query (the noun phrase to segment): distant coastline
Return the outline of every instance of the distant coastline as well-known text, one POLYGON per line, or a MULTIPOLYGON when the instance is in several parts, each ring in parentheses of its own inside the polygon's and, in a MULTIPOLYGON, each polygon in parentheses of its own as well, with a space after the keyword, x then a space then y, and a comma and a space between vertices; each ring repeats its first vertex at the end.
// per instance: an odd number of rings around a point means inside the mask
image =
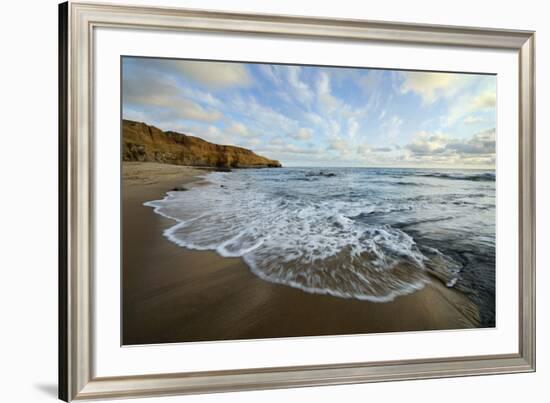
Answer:
POLYGON ((146 123, 127 120, 122 120, 123 151, 122 155, 123 161, 148 162, 153 162, 177 165, 218 168, 278 168, 282 166, 280 162, 256 154, 252 151, 241 147, 214 144, 197 137, 171 131, 163 131, 146 123))

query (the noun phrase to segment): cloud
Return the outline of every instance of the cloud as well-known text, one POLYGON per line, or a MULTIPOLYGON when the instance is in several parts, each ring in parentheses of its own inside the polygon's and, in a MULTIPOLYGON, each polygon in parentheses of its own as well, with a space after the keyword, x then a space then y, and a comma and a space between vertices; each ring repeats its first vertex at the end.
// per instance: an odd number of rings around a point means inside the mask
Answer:
POLYGON ((403 124, 403 119, 396 115, 392 115, 391 117, 387 117, 379 126, 380 132, 388 139, 392 141, 396 139, 399 135, 403 124))
POLYGON ((457 74, 443 73, 433 72, 435 73, 425 72, 401 72, 403 79, 400 89, 402 94, 413 92, 421 96, 424 104, 431 104, 436 101, 439 97, 448 97, 455 93, 456 93, 459 81, 464 78, 457 74))
POLYGON ((359 82, 361 86, 363 86, 365 90, 370 91, 376 91, 379 87, 383 85, 384 81, 384 70, 368 70, 367 74, 362 76, 359 82))
POLYGON ((369 111, 372 107, 370 97, 368 102, 357 107, 354 107, 338 97, 333 95, 331 85, 331 77, 327 71, 321 70, 317 75, 316 87, 317 101, 317 113, 306 112, 306 118, 318 127, 320 132, 331 138, 341 138, 344 134, 352 143, 355 138, 362 130, 362 124, 369 111))
POLYGON ((355 138, 357 134, 360 129, 360 125, 355 118, 349 118, 347 124, 348 127, 347 132, 350 138, 353 139, 355 138))
POLYGON ((447 149, 464 154, 494 154, 496 149, 495 132, 495 128, 474 134, 471 138, 465 141, 454 141, 447 145, 447 149))
POLYGON ((298 140, 308 140, 312 138, 313 134, 310 128, 300 128, 297 133, 292 134, 291 137, 298 140))
POLYGON ((189 99, 192 99, 205 105, 211 107, 215 108, 219 108, 223 107, 222 101, 213 95, 209 92, 186 86, 177 86, 179 94, 189 99))
POLYGON ((413 153, 417 155, 425 155, 443 153, 445 150, 447 144, 450 140, 448 136, 441 134, 431 134, 425 131, 421 131, 415 135, 413 139, 410 143, 406 145, 406 148, 413 153))
POLYGON ((262 142, 259 138, 247 138, 240 146, 250 147, 254 147, 259 145, 263 143, 262 142))
POLYGON ((299 130, 300 126, 299 122, 290 118, 283 114, 278 112, 274 108, 262 104, 252 95, 245 97, 237 95, 231 99, 230 106, 248 122, 248 128, 266 134, 284 134, 291 135, 295 133, 299 130))
POLYGON ((191 123, 185 123, 187 124, 174 125, 172 130, 189 135, 197 137, 216 144, 227 145, 239 145, 234 142, 234 137, 229 136, 217 127, 213 125, 198 123, 199 124, 191 123))
POLYGON ((293 144, 286 144, 279 142, 276 144, 269 144, 258 147, 256 151, 266 153, 272 153, 279 156, 283 156, 287 154, 308 155, 322 155, 322 150, 318 148, 312 147, 300 147, 293 144))
POLYGON ((451 126, 465 116, 494 110, 496 105, 496 91, 495 80, 493 76, 481 75, 431 72, 401 72, 402 79, 399 90, 401 94, 414 93, 421 97, 423 106, 427 107, 441 99, 445 100, 447 111, 440 122, 444 126, 451 126))
POLYGON ((165 96, 161 94, 152 94, 152 95, 136 98, 132 98, 130 102, 135 105, 141 105, 150 107, 154 106, 166 109, 165 113, 158 113, 158 115, 165 118, 174 119, 178 118, 197 121, 212 122, 219 120, 223 116, 218 111, 205 109, 200 105, 190 100, 184 98, 165 96))
POLYGON ((314 98, 314 94, 306 83, 300 80, 300 75, 301 69, 297 66, 285 66, 287 74, 287 79, 293 91, 296 96, 301 102, 306 104, 311 102, 314 98))
POLYGON ((486 120, 480 117, 469 115, 470 116, 466 116, 463 120, 464 123, 468 125, 471 125, 484 122, 486 120))
POLYGON ((366 143, 365 143, 356 147, 356 153, 360 156, 364 156, 364 157, 368 156, 372 156, 372 153, 385 153, 393 151, 394 150, 390 147, 386 146, 379 146, 373 147, 366 143))
POLYGON ((274 84, 276 85, 280 85, 282 84, 282 80, 275 69, 275 66, 273 66, 266 64, 259 64, 258 67, 259 71, 269 80, 274 84))
POLYGON ((341 157, 349 156, 347 155, 351 154, 351 147, 343 138, 339 137, 335 138, 331 141, 330 141, 328 149, 331 150, 337 151, 341 157))
POLYGON ((408 156, 418 161, 436 161, 440 163, 444 162, 448 164, 460 162, 465 163, 477 164, 492 163, 489 161, 494 161, 496 149, 495 136, 495 128, 472 135, 469 139, 459 139, 445 134, 439 133, 432 134, 424 131, 416 134, 410 143, 404 147, 409 152, 408 156))
MULTIPOLYGON (((222 114, 216 110, 208 107, 204 107, 199 103, 186 97, 184 92, 180 91, 177 85, 173 79, 163 76, 159 76, 144 74, 141 72, 130 76, 124 75, 123 80, 123 101, 124 105, 140 105, 144 107, 160 108, 163 110, 156 114, 166 119, 184 119, 208 122, 212 122, 221 119, 222 114)), ((206 100, 210 102, 214 102, 214 98, 206 100)))
POLYGON ((270 139, 269 144, 272 145, 281 145, 285 143, 283 139, 284 138, 278 137, 274 137, 270 139))
POLYGON ((319 115, 317 113, 311 112, 307 112, 304 114, 304 118, 314 125, 322 125, 324 122, 323 118, 319 115))
POLYGON ((233 122, 228 126, 227 131, 228 133, 239 136, 244 137, 252 136, 253 135, 248 129, 245 125, 239 122, 233 122))
POLYGON ((371 151, 376 152, 391 152, 392 150, 392 148, 390 147, 373 147, 371 150, 371 151))
POLYGON ((490 108, 494 108, 496 105, 496 92, 494 88, 488 89, 478 95, 472 100, 471 105, 472 110, 478 110, 490 108))
POLYGON ((206 110, 198 104, 186 99, 180 99, 176 98, 163 105, 167 107, 172 107, 178 117, 185 119, 203 121, 208 122, 212 122, 221 119, 222 115, 220 112, 211 110, 206 110))
POLYGON ((325 72, 321 72, 319 76, 317 83, 317 94, 319 102, 326 108, 329 110, 334 110, 341 107, 342 103, 335 97, 331 94, 330 79, 329 75, 325 72))
POLYGON ((318 102, 324 115, 329 114, 336 115, 340 118, 357 118, 365 116, 372 106, 368 102, 364 107, 354 108, 352 107, 341 99, 332 94, 331 81, 329 74, 323 70, 318 76, 316 84, 316 93, 318 102))
POLYGON ((371 152, 372 150, 370 146, 366 143, 365 143, 356 147, 357 154, 360 156, 368 156, 371 152))
POLYGON ((283 89, 285 90, 277 91, 277 96, 288 103, 297 102, 308 106, 313 100, 315 95, 310 87, 301 77, 303 70, 300 66, 274 66, 261 64, 263 65, 257 65, 259 70, 275 87, 283 89))
POLYGON ((476 93, 467 93, 457 98, 450 107, 445 120, 445 125, 449 126, 458 121, 465 116, 478 114, 484 112, 491 112, 496 113, 496 88, 493 86, 492 88, 488 88, 476 93))
POLYGON ((435 164, 449 166, 484 163, 490 165, 494 157, 494 138, 482 133, 463 139, 448 134, 457 129, 453 126, 443 130, 454 122, 460 122, 460 130, 482 122, 487 127, 493 127, 496 97, 494 77, 456 74, 407 72, 361 69, 347 69, 259 64, 205 62, 180 60, 125 58, 123 62, 123 117, 147 122, 165 130, 183 131, 216 143, 249 146, 256 152, 265 152, 279 160, 301 166, 340 165, 356 166, 369 165, 426 166, 435 164), (430 130, 411 137, 410 133, 421 129, 430 130))
POLYGON ((214 62, 189 61, 185 60, 175 60, 166 62, 170 64, 174 71, 182 74, 191 80, 211 88, 223 88, 248 86, 253 82, 245 64, 236 63, 214 62))

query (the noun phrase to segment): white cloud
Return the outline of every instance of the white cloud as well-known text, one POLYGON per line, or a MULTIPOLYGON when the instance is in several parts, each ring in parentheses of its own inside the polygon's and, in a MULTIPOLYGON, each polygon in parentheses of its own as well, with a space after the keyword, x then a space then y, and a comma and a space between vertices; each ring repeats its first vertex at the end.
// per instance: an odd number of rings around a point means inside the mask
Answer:
POLYGON ((257 151, 264 153, 272 153, 278 157, 284 157, 286 155, 312 155, 317 156, 322 155, 322 150, 318 148, 312 147, 300 147, 293 144, 286 144, 283 142, 277 142, 277 144, 271 144, 265 145, 258 147, 257 151))
POLYGON ((308 140, 312 138, 313 134, 310 128, 300 128, 297 133, 291 135, 291 137, 292 137, 298 140, 308 140))
POLYGON ((383 84, 384 70, 369 70, 367 74, 362 76, 359 81, 360 85, 364 87, 364 89, 370 92, 375 91, 383 84))
POLYGON ((444 123, 447 127, 462 119, 465 116, 476 114, 481 112, 494 111, 496 114, 496 89, 494 88, 489 88, 473 94, 469 93, 462 95, 453 102, 448 112, 444 123))
POLYGON ((178 72, 190 79, 208 87, 215 88, 221 88, 247 86, 252 83, 252 79, 245 65, 238 63, 211 62, 189 61, 171 61, 173 68, 178 72))
POLYGON ((443 153, 446 149, 446 147, 450 140, 449 136, 440 133, 434 134, 425 131, 421 131, 415 135, 411 142, 405 147, 416 155, 425 155, 443 153))
POLYGON ((341 131, 341 127, 340 123, 337 120, 331 119, 328 121, 329 133, 334 136, 338 136, 339 135, 341 131))
POLYGON ((402 94, 413 92, 421 96, 424 104, 430 104, 434 102, 440 97, 448 97, 456 93, 458 89, 460 81, 464 81, 464 77, 457 74, 430 72, 402 72, 403 81, 401 84, 400 90, 402 94))
POLYGON ((271 133, 276 133, 291 134, 297 131, 300 126, 298 122, 278 112, 272 108, 265 106, 260 103, 252 96, 246 98, 236 95, 230 104, 242 115, 249 119, 255 125, 254 129, 261 132, 262 134, 271 133))
POLYGON ((182 124, 178 125, 174 125, 173 128, 174 131, 193 136, 198 137, 202 139, 216 144, 227 145, 239 145, 234 143, 234 138, 226 134, 217 127, 213 125, 193 124, 182 124))
POLYGON ((332 94, 331 81, 329 74, 323 71, 319 75, 316 84, 316 88, 317 98, 322 114, 327 115, 329 114, 340 119, 353 117, 356 118, 364 117, 372 106, 369 102, 365 106, 358 108, 354 108, 347 104, 342 100, 332 94))
MULTIPOLYGON (((495 108, 496 102, 496 90, 494 78, 489 76, 476 75, 470 74, 415 72, 401 72, 402 82, 399 90, 403 94, 412 92, 420 96, 425 107, 441 99, 445 99, 448 107, 447 113, 442 119, 442 126, 450 126, 468 115, 472 115, 482 111, 488 111, 495 108)), ((473 123, 473 118, 469 118, 469 124, 473 123)))
POLYGON ((455 138, 443 133, 431 133, 423 131, 416 134, 410 143, 404 147, 409 152, 405 155, 409 161, 437 163, 447 165, 457 164, 478 165, 493 165, 495 158, 495 128, 477 133, 466 139, 455 138))
POLYGON ((364 130, 363 125, 368 114, 373 107, 372 99, 376 97, 372 94, 369 95, 368 99, 361 95, 367 102, 361 102, 357 106, 347 103, 336 95, 333 91, 331 83, 333 79, 338 80, 342 79, 342 77, 325 69, 317 72, 315 85, 316 97, 316 102, 313 106, 313 111, 309 110, 303 113, 303 119, 308 121, 315 128, 315 132, 320 134, 319 138, 322 139, 328 138, 327 142, 330 150, 348 155, 353 154, 352 148, 364 130), (343 148, 341 142, 346 142, 348 145, 347 150, 343 148))
POLYGON ((262 74, 278 88, 284 88, 284 90, 278 91, 276 92, 278 97, 289 103, 298 101, 300 104, 309 105, 314 98, 314 93, 306 82, 301 79, 302 68, 299 66, 281 66, 259 65, 258 68, 262 74))
POLYGON ((371 147, 366 143, 359 145, 356 149, 358 154, 361 156, 368 156, 371 152, 371 147))
POLYGON ((177 116, 185 119, 203 121, 207 122, 211 122, 219 120, 222 116, 220 112, 212 110, 207 110, 203 108, 198 104, 186 99, 176 99, 172 99, 166 106, 172 106, 175 111, 177 116))
POLYGON ((284 144, 284 140, 280 137, 274 137, 270 139, 269 144, 272 145, 280 145, 284 144))
POLYGON ((394 141, 400 134, 401 128, 404 122, 400 117, 396 115, 392 115, 391 117, 388 117, 380 124, 379 129, 382 134, 390 141, 394 141))
POLYGON ((307 112, 304 114, 304 118, 314 125, 322 125, 324 121, 322 117, 319 115, 315 113, 311 112, 307 112))
POLYGON ((192 99, 213 108, 220 108, 224 105, 219 99, 214 96, 209 92, 203 91, 185 86, 178 86, 178 93, 185 98, 192 99))
POLYGON ((330 141, 329 146, 329 150, 334 150, 338 152, 341 157, 345 157, 351 154, 351 148, 347 141, 340 137, 338 137, 330 141))
POLYGON ((490 108, 494 108, 496 105, 496 92, 494 88, 490 88, 492 89, 487 89, 478 95, 472 100, 471 105, 471 110, 480 110, 490 108))
POLYGON ((245 140, 243 144, 246 147, 252 147, 260 145, 263 142, 258 138, 249 138, 245 140))
POLYGON ((330 111, 334 110, 341 107, 342 103, 335 97, 331 94, 330 79, 328 73, 322 72, 319 76, 317 83, 317 94, 319 102, 326 108, 330 111))
POLYGON ((393 149, 391 147, 387 147, 381 146, 383 147, 373 147, 371 150, 374 152, 384 152, 382 153, 391 152, 393 149))
MULTIPOLYGON (((125 104, 162 108, 165 112, 158 114, 166 119, 172 119, 177 118, 208 122, 212 122, 221 119, 222 114, 216 110, 211 108, 206 108, 199 103, 186 97, 184 92, 180 91, 174 80, 167 77, 150 75, 143 76, 137 74, 129 78, 124 76, 123 85, 123 100, 125 104)), ((212 97, 210 101, 214 102, 212 97)))
POLYGON ((228 126, 227 131, 231 134, 244 137, 252 136, 253 135, 248 129, 245 125, 239 122, 233 122, 228 126))
POLYGON ((363 156, 371 156, 373 152, 374 153, 385 153, 393 151, 394 150, 390 147, 384 146, 370 146, 369 144, 365 143, 356 147, 356 151, 358 155, 363 156))
POLYGON ((302 103, 307 104, 311 102, 314 97, 314 94, 306 83, 300 80, 300 75, 301 69, 297 66, 286 66, 287 78, 290 85, 293 91, 296 96, 302 103))
POLYGON ((466 124, 471 125, 484 122, 486 120, 480 117, 469 115, 464 118, 463 121, 466 124))
POLYGON ((347 132, 350 138, 353 139, 356 137, 358 132, 360 128, 360 126, 356 119, 355 118, 352 118, 348 119, 348 127, 347 132))
POLYGON ((151 94, 151 95, 133 99, 131 103, 146 106, 153 106, 165 108, 169 111, 163 116, 173 118, 178 118, 198 121, 211 122, 219 120, 222 116, 220 112, 213 110, 209 110, 204 108, 199 104, 184 98, 165 96, 161 94, 151 94))
POLYGON ((447 145, 447 149, 460 153, 467 154, 494 154, 496 149, 495 137, 496 133, 495 129, 492 129, 474 134, 471 138, 465 141, 454 141, 447 145))
POLYGON ((264 75, 267 78, 275 84, 278 85, 282 84, 282 80, 281 79, 277 73, 274 68, 276 66, 272 66, 267 64, 259 64, 258 68, 264 75))

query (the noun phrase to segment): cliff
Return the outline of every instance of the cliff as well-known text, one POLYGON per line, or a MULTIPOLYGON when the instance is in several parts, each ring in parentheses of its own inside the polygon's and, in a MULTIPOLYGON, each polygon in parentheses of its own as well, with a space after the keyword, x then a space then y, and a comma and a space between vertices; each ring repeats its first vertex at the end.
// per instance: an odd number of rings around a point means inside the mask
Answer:
POLYGON ((230 168, 250 168, 281 167, 280 162, 260 156, 249 150, 244 148, 233 146, 217 145, 196 137, 170 131, 165 132, 155 127, 144 123, 127 120, 123 120, 123 161, 144 161, 165 163, 179 165, 230 168))

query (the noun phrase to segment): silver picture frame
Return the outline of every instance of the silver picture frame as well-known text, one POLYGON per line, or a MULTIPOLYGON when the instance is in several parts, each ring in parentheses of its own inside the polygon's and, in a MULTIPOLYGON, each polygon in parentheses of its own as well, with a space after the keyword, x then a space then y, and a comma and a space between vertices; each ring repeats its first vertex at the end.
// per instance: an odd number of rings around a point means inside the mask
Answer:
POLYGON ((195 10, 69 2, 59 5, 59 241, 59 399, 66 400, 132 397, 219 392, 433 378, 535 371, 535 32, 506 30, 289 16, 233 13, 195 10), (331 365, 299 366, 131 376, 94 377, 94 352, 92 298, 93 268, 93 154, 93 68, 94 30, 100 27, 157 30, 183 30, 204 33, 211 32, 297 38, 314 38, 318 40, 373 41, 390 44, 414 44, 464 47, 482 49, 506 49, 517 53, 519 62, 519 84, 517 91, 519 110, 519 126, 517 130, 519 149, 519 251, 518 271, 519 281, 519 345, 517 354, 357 363, 331 365))

